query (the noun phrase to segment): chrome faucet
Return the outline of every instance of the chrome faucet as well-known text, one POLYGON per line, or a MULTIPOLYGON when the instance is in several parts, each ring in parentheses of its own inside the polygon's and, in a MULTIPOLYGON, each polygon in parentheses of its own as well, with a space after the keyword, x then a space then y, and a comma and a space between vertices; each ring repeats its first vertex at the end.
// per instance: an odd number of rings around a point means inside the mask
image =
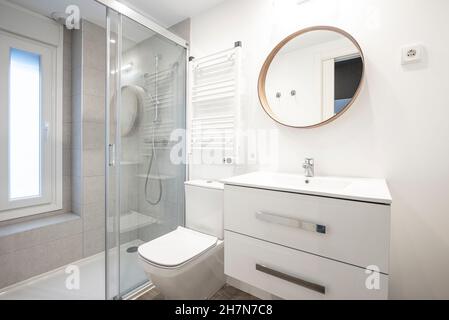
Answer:
POLYGON ((306 158, 304 164, 303 163, 303 167, 305 170, 305 176, 308 177, 314 177, 314 159, 312 158, 306 158))

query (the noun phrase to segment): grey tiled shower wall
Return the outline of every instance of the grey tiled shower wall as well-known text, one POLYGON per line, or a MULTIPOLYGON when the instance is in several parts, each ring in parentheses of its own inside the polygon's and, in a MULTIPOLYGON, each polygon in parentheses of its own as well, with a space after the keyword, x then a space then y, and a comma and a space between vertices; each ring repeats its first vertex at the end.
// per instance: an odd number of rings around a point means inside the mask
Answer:
MULTIPOLYGON (((0 289, 103 251, 105 243, 105 128, 106 37, 104 28, 87 21, 82 21, 80 30, 64 31, 63 136, 63 170, 64 174, 63 209, 57 212, 51 212, 28 218, 5 222, 0 222, 0 289)), ((121 244, 138 239, 146 241, 170 231, 156 226, 143 228, 121 234, 121 244)), ((182 198, 183 194, 182 184, 177 188, 164 182, 164 203, 169 211, 175 212, 174 202, 183 207, 183 201, 173 201, 179 197, 172 194, 177 189, 178 196, 182 198)), ((190 22, 186 21, 173 27, 172 31, 179 34, 188 40, 190 22)), ((182 221, 172 221, 171 228, 182 221)), ((129 176, 136 176, 131 171, 129 176)))
POLYGON ((0 223, 0 289, 100 252, 104 250, 105 226, 104 201, 105 196, 104 183, 104 134, 105 118, 104 113, 105 101, 105 70, 106 42, 104 29, 87 21, 82 21, 80 30, 64 31, 63 123, 63 210, 46 213, 37 216, 14 220, 0 223))
POLYGON ((73 212, 82 217, 83 223, 83 253, 85 257, 104 251, 105 229, 105 170, 104 166, 105 160, 105 87, 106 77, 105 73, 106 65, 106 32, 104 28, 87 21, 83 20, 81 30, 74 31, 74 42, 76 46, 73 69, 78 76, 74 78, 76 82, 73 86, 73 128, 74 146, 72 155, 73 163, 79 164, 74 167, 73 181, 74 195, 72 202, 73 212))

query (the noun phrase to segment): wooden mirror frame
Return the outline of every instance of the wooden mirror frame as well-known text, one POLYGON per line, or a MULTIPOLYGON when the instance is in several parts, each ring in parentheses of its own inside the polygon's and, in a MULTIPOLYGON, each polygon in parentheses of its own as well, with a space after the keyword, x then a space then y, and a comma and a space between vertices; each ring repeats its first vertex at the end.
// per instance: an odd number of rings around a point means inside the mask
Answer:
POLYGON ((284 39, 271 51, 263 65, 259 75, 258 86, 258 91, 259 99, 263 109, 268 115, 271 118, 278 123, 285 126, 293 128, 309 129, 319 127, 327 124, 335 120, 347 111, 354 103, 360 93, 365 75, 365 61, 363 51, 358 43, 350 34, 343 30, 335 27, 327 26, 315 26, 313 27, 305 28, 290 35, 284 39), (272 62, 281 49, 289 42, 295 38, 300 36, 306 33, 319 30, 332 31, 341 34, 352 42, 359 51, 362 59, 362 73, 359 85, 352 99, 344 109, 334 116, 320 123, 309 126, 294 126, 285 123, 275 115, 270 106, 266 95, 265 88, 267 74, 272 62))

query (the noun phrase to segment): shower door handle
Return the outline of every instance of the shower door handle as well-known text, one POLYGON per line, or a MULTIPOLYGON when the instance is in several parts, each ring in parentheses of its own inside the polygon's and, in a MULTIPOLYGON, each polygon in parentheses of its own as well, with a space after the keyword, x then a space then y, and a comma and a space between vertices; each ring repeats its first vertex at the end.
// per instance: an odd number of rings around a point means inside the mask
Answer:
POLYGON ((108 163, 110 167, 116 166, 115 165, 116 161, 115 160, 115 144, 109 144, 108 149, 108 155, 109 163, 108 163))

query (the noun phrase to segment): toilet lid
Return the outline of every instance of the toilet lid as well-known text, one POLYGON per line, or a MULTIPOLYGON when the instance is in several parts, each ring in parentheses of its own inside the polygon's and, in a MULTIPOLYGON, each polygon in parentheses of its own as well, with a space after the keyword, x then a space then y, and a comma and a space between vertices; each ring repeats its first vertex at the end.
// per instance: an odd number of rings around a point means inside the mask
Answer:
POLYGON ((217 244, 218 238, 211 236, 178 226, 178 229, 147 243, 141 245, 138 249, 140 256, 151 263, 166 267, 176 267, 192 259, 206 251, 217 244))

